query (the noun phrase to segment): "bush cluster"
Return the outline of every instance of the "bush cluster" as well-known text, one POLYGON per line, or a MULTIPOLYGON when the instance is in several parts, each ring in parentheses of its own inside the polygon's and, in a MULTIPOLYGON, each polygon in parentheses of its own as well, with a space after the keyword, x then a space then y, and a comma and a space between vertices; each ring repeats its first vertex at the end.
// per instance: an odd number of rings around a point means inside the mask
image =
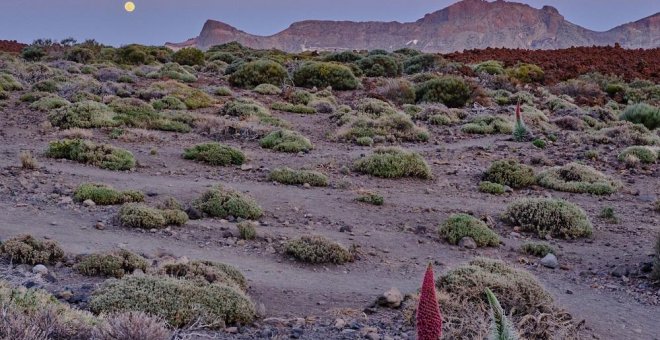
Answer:
POLYGON ((389 178, 414 177, 428 179, 432 177, 431 169, 422 156, 415 152, 393 147, 379 148, 375 150, 373 154, 364 158, 357 160, 353 165, 353 169, 356 171, 378 177, 389 178))
POLYGON ((133 273, 137 268, 146 273, 148 265, 147 260, 141 256, 126 250, 122 249, 117 251, 105 253, 94 253, 83 257, 74 267, 79 272, 84 275, 91 276, 110 276, 118 278, 122 278, 124 275, 133 273))
POLYGON ((359 196, 355 199, 359 202, 367 203, 373 205, 380 206, 384 204, 384 198, 382 195, 372 192, 363 192, 359 194, 359 196))
POLYGON ((544 187, 560 191, 579 193, 588 193, 598 195, 606 195, 614 193, 621 187, 621 183, 606 175, 586 165, 575 163, 569 163, 563 166, 553 167, 542 172, 538 175, 537 180, 538 184, 544 187))
POLYGON ((483 181, 479 183, 479 191, 486 193, 495 194, 503 194, 507 191, 505 186, 501 184, 488 181, 483 181))
POLYGON ((267 149, 271 149, 275 151, 292 153, 303 152, 307 152, 311 150, 313 146, 309 139, 308 139, 298 132, 289 130, 282 129, 282 130, 273 131, 260 140, 260 146, 267 149))
POLYGON ((527 187, 534 184, 536 181, 533 168, 529 166, 520 163, 516 160, 510 159, 508 160, 499 160, 493 162, 483 176, 483 180, 486 181, 508 186, 515 189, 527 187))
POLYGON ((361 59, 356 62, 358 66, 366 77, 388 77, 393 78, 399 76, 402 70, 400 64, 395 58, 388 55, 377 54, 368 56, 361 59))
POLYGON ((358 81, 352 71, 347 67, 339 64, 324 62, 307 62, 294 72, 293 76, 293 80, 296 86, 312 88, 310 87, 324 88, 329 86, 336 90, 355 90, 358 86, 358 81))
POLYGON ((545 257, 548 253, 556 254, 556 252, 552 246, 546 243, 534 242, 526 243, 521 245, 520 250, 522 253, 539 257, 545 257))
POLYGON ((242 151, 238 149, 216 142, 211 142, 207 143, 199 144, 184 150, 183 158, 206 163, 212 165, 226 166, 229 165, 240 165, 244 163, 246 159, 242 151))
POLYGON ((473 119, 468 123, 464 125, 461 129, 462 132, 470 134, 511 134, 513 131, 513 124, 505 118, 499 116, 487 115, 478 116, 473 119))
POLYGON ((119 191, 106 184, 94 183, 83 183, 77 187, 74 193, 74 200, 81 202, 87 200, 91 200, 98 205, 112 205, 133 202, 142 202, 144 199, 144 195, 141 191, 133 190, 119 191))
POLYGON ((629 159, 634 158, 634 162, 639 162, 647 164, 651 164, 656 162, 660 153, 660 149, 652 147, 646 146, 631 146, 621 151, 618 156, 619 161, 629 162, 629 159))
POLYGON ((230 75, 229 80, 230 83, 235 86, 245 88, 253 88, 261 84, 270 84, 280 86, 288 76, 286 69, 280 64, 275 61, 264 59, 254 61, 245 63, 238 67, 236 71, 230 75))
POLYGON ((0 246, 0 251, 11 259, 15 263, 21 263, 33 265, 38 264, 54 264, 62 260, 64 256, 64 252, 57 242, 53 240, 39 240, 30 235, 19 235, 3 242, 0 246))
POLYGON ((119 125, 119 122, 114 119, 116 115, 109 107, 104 104, 89 100, 85 100, 62 107, 49 114, 48 118, 51 124, 64 129, 73 128, 91 128, 110 127, 119 125))
POLYGON ((441 103, 451 108, 459 108, 464 106, 470 98, 472 92, 469 85, 461 78, 450 76, 445 76, 445 77, 433 79, 424 82, 417 86, 416 91, 416 98, 417 102, 441 103))
POLYGON ((175 262, 165 262, 159 269, 158 273, 176 278, 213 284, 220 284, 232 287, 244 292, 248 289, 248 281, 241 272, 236 268, 230 265, 213 261, 195 260, 190 261, 186 260, 180 260, 175 262))
POLYGON ((173 209, 163 209, 153 208, 141 203, 125 203, 119 210, 117 217, 117 219, 122 226, 131 228, 154 229, 159 229, 164 228, 170 225, 184 225, 188 220, 188 216, 184 211, 173 209))
POLYGON ((328 177, 320 172, 305 170, 295 170, 285 167, 283 168, 277 168, 272 171, 269 176, 269 180, 284 184, 297 185, 309 184, 311 186, 324 187, 328 185, 328 177))
POLYGON ((619 119, 629 121, 636 124, 642 124, 647 128, 651 130, 655 129, 660 127, 660 107, 656 107, 645 103, 639 103, 627 107, 620 116, 619 119))
POLYGON ((181 65, 195 66, 196 65, 203 65, 205 60, 205 55, 201 50, 191 47, 187 47, 189 48, 184 48, 177 51, 172 55, 172 61, 177 63, 181 65))
POLYGON ((465 237, 471 237, 479 247, 488 246, 498 246, 500 242, 498 235, 493 231, 482 221, 470 215, 464 214, 453 214, 439 227, 438 231, 440 237, 445 239, 451 244, 457 245, 461 239, 465 237))
POLYGON ((136 163, 134 156, 131 152, 106 144, 96 144, 92 142, 79 139, 62 139, 62 140, 50 142, 46 154, 50 158, 62 158, 71 160, 86 164, 90 164, 104 169, 115 170, 129 170, 135 167, 136 163))
POLYGON ((262 209, 253 198, 239 192, 221 187, 218 187, 207 191, 198 198, 193 201, 191 205, 209 217, 226 218, 230 216, 237 218, 241 218, 255 220, 261 217, 263 213, 262 209))
POLYGON ((521 199, 514 202, 508 206, 504 216, 510 223, 521 226, 522 230, 536 233, 540 237, 545 237, 547 234, 553 237, 570 238, 577 238, 590 236, 592 232, 592 226, 585 212, 578 206, 570 202, 559 199, 553 199, 539 198, 537 199, 521 199))

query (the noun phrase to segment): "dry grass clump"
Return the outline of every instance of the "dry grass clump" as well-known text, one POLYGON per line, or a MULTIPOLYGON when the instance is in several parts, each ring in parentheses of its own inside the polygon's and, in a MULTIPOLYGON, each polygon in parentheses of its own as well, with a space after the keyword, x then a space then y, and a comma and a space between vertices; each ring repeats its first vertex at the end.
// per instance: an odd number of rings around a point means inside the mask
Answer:
POLYGON ((263 213, 261 208, 254 199, 245 194, 230 189, 219 187, 207 191, 200 197, 194 200, 191 205, 209 217, 225 218, 229 216, 240 218, 255 220, 261 217, 263 213))
POLYGON ((70 128, 60 132, 60 136, 67 139, 90 139, 93 137, 93 133, 91 130, 80 128, 70 128))
POLYGON ((161 317, 174 327, 180 328, 197 321, 207 325, 211 328, 221 328, 226 325, 251 323, 255 316, 255 309, 253 304, 245 294, 236 288, 220 284, 200 284, 200 282, 166 277, 142 276, 127 276, 119 280, 108 280, 98 289, 94 293, 90 302, 90 309, 96 313, 112 313, 132 311, 138 311, 161 317))
POLYGON ((154 98, 161 98, 167 96, 173 96, 184 102, 187 108, 192 110, 196 109, 210 107, 215 103, 214 99, 206 93, 200 90, 173 80, 169 80, 167 81, 155 82, 148 88, 140 93, 140 97, 146 100, 150 100, 154 98))
POLYGON ((170 225, 184 225, 188 220, 188 216, 184 211, 171 209, 161 209, 153 208, 141 203, 125 203, 120 209, 117 216, 119 223, 123 226, 131 228, 154 229, 164 228, 170 225))
POLYGON ((157 133, 151 130, 136 128, 129 128, 127 129, 121 129, 121 135, 118 136, 117 139, 123 142, 137 142, 141 143, 150 142, 157 142, 162 141, 161 136, 157 133))
POLYGON ((104 253, 95 253, 83 257, 74 267, 77 271, 84 275, 91 276, 110 276, 120 278, 127 274, 133 273, 137 268, 146 273, 148 262, 141 256, 126 250, 122 249, 114 252, 104 253))
POLYGON ((397 105, 410 104, 415 103, 416 93, 413 84, 404 78, 397 78, 393 79, 386 79, 383 84, 376 88, 375 93, 397 105))
POLYGON ((508 186, 512 188, 523 188, 534 184, 536 181, 533 168, 529 166, 520 163, 516 160, 511 159, 507 160, 498 160, 493 162, 487 171, 483 174, 483 180, 486 181, 508 186))
POLYGON ((592 233, 592 225, 583 209, 572 203, 561 199, 555 199, 537 198, 535 199, 521 199, 516 201, 509 205, 503 217, 512 224, 520 226, 522 230, 536 233, 540 237, 544 237, 548 235, 561 238, 574 238, 589 237, 592 233))
POLYGON ((487 115, 476 117, 462 127, 461 129, 464 133, 473 134, 511 134, 513 131, 513 124, 505 118, 499 116, 487 115))
POLYGON ((554 305, 553 298, 544 288, 533 275, 526 271, 514 268, 501 261, 482 258, 478 258, 449 271, 437 279, 438 299, 443 311, 443 336, 453 339, 485 339, 491 334, 491 312, 485 292, 486 287, 492 290, 520 334, 524 339, 580 339, 578 325, 574 322, 569 314, 554 305))
POLYGON ((320 172, 305 170, 295 170, 285 167, 283 168, 277 168, 272 171, 269 176, 269 180, 284 184, 297 185, 309 184, 311 186, 324 187, 328 185, 328 177, 320 172))
POLYGON ((483 181, 479 183, 479 191, 481 192, 499 195, 504 193, 506 192, 506 188, 504 185, 487 181, 483 181))
POLYGON ((134 312, 130 311, 128 312, 110 314, 103 317, 103 323, 95 328, 92 334, 92 339, 100 340, 168 340, 172 338, 172 333, 161 318, 155 317, 142 312, 134 312))
POLYGON ((132 152, 106 144, 96 144, 89 141, 77 139, 62 139, 62 140, 50 142, 46 154, 50 158, 62 158, 71 160, 86 164, 94 165, 104 169, 115 170, 128 170, 136 166, 136 162, 132 152))
POLYGON ((359 202, 367 203, 373 205, 380 206, 384 204, 384 197, 378 193, 366 191, 360 191, 362 192, 358 192, 358 197, 355 199, 359 202))
POLYGON ((110 205, 121 204, 131 202, 142 202, 144 199, 144 195, 141 191, 132 190, 120 191, 115 189, 108 185, 99 183, 83 183, 74 191, 74 201, 82 202, 88 199, 99 205, 110 205))
POLYGON ((104 104, 88 100, 84 100, 58 109, 49 114, 48 118, 52 125, 65 129, 76 128, 94 128, 118 126, 121 123, 115 119, 116 115, 111 108, 104 104))
POLYGON ((162 66, 156 71, 148 73, 147 76, 148 78, 157 79, 171 79, 178 80, 191 83, 196 81, 197 77, 188 71, 187 69, 176 63, 167 63, 162 66))
POLYGON ((246 279, 238 269, 230 265, 222 263, 210 261, 194 260, 190 261, 186 260, 180 260, 178 261, 164 263, 159 269, 159 274, 167 275, 172 277, 194 281, 200 281, 206 283, 227 285, 245 292, 248 288, 248 284, 246 279))
POLYGON ((239 234, 240 239, 247 240, 251 240, 255 239, 257 235, 257 231, 256 229, 258 225, 258 223, 253 221, 242 221, 237 224, 237 227, 239 234))
POLYGON ((283 102, 276 102, 271 105, 271 109, 281 111, 294 113, 305 114, 313 114, 317 112, 315 108, 302 104, 295 104, 283 102))
POLYGON ((260 146, 269 149, 280 152, 294 153, 301 152, 309 152, 313 147, 311 141, 298 132, 289 130, 281 129, 270 133, 260 140, 260 146))
POLYGON ((182 158, 194 160, 212 165, 218 165, 222 166, 231 165, 242 165, 245 161, 245 155, 238 149, 216 142, 211 142, 207 143, 199 144, 190 148, 186 148, 182 158))
POLYGON ((537 179, 538 184, 544 187, 556 190, 577 193, 589 193, 599 195, 606 195, 614 193, 621 187, 621 183, 586 165, 575 163, 570 163, 563 166, 550 168, 540 173, 537 179))
POLYGON ((618 158, 619 161, 627 162, 632 156, 639 162, 647 164, 651 164, 656 162, 660 153, 660 148, 655 147, 643 146, 632 146, 625 149, 619 153, 618 158))
POLYGON ((378 148, 371 155, 355 161, 352 168, 356 171, 378 177, 389 178, 414 177, 424 179, 428 179, 432 177, 432 172, 429 166, 422 156, 415 152, 394 147, 378 148))
POLYGON ((33 170, 39 168, 39 164, 37 160, 32 154, 30 151, 21 151, 19 158, 21 163, 21 167, 24 169, 29 170, 33 170))
POLYGON ((633 145, 660 145, 660 137, 657 133, 651 131, 641 124, 635 124, 628 122, 616 122, 611 124, 611 127, 604 128, 597 131, 587 137, 588 140, 603 144, 609 144, 624 145, 628 146, 633 145))
POLYGON ((352 262, 354 259, 352 253, 348 250, 340 245, 321 236, 303 236, 297 239, 289 241, 285 246, 285 253, 302 262, 318 264, 325 263, 342 264, 348 262, 352 262))
POLYGON ((482 221, 472 216, 465 214, 453 214, 439 227, 438 232, 440 237, 445 239, 451 244, 457 245, 461 239, 465 237, 471 237, 476 242, 477 246, 483 247, 486 246, 498 246, 500 242, 498 235, 493 231, 482 221))
POLYGON ((64 258, 64 252, 57 242, 53 240, 39 240, 30 235, 19 235, 3 242, 0 246, 0 252, 10 258, 13 262, 33 265, 38 264, 54 264, 64 258))
POLYGON ((259 94, 266 95, 277 95, 281 93, 281 91, 280 87, 270 84, 264 83, 266 84, 260 84, 255 87, 254 87, 253 91, 259 94))
POLYGON ((43 290, 37 289, 27 289, 23 287, 14 288, 4 281, 0 281, 0 338, 8 340, 43 340, 60 339, 83 340, 90 339, 94 327, 100 323, 91 313, 72 308, 67 304, 58 301, 55 297, 43 290))

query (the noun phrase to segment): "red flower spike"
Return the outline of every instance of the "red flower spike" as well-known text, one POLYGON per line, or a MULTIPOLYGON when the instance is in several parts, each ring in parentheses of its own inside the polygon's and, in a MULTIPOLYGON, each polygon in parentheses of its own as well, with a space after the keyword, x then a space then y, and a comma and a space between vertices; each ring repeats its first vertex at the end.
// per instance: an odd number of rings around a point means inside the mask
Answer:
POLYGON ((416 315, 417 337, 418 340, 437 340, 441 337, 442 331, 442 318, 436 296, 433 270, 431 265, 429 262, 424 278, 422 286, 416 315))
POLYGON ((519 125, 521 122, 521 109, 520 102, 518 102, 516 108, 515 115, 516 121, 519 125))

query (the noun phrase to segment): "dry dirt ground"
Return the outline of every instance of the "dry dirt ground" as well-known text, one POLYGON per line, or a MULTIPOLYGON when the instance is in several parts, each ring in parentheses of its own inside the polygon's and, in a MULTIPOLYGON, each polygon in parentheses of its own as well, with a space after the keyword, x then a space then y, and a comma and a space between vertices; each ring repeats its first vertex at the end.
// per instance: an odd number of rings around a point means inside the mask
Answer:
MULTIPOLYGON (((535 274, 553 295, 597 339, 658 339, 660 335, 660 291, 646 278, 612 276, 612 271, 639 271, 643 263, 651 261, 654 238, 660 230, 659 215, 651 209, 660 192, 658 164, 631 171, 616 163, 617 150, 606 146, 571 144, 560 131, 558 142, 541 151, 528 143, 513 143, 508 135, 478 137, 462 134, 458 127, 429 127, 431 139, 428 143, 402 145, 421 153, 433 168, 433 180, 383 179, 339 171, 371 148, 330 141, 325 135, 335 129, 327 114, 303 115, 272 111, 312 140, 316 149, 305 155, 276 153, 259 147, 258 140, 228 139, 221 141, 246 151, 252 169, 209 166, 182 159, 182 149, 210 139, 197 133, 182 134, 154 131, 162 140, 155 142, 127 143, 109 139, 107 131, 95 130, 92 140, 106 142, 131 150, 140 163, 136 170, 127 172, 110 171, 69 161, 48 159, 42 155, 49 141, 59 138, 57 130, 40 131, 39 124, 46 120, 46 114, 31 110, 13 94, 8 106, 0 110, 0 238, 27 233, 56 240, 69 252, 78 254, 123 247, 148 256, 163 253, 224 262, 240 268, 249 280, 252 299, 265 305, 266 317, 304 317, 313 315, 332 318, 328 311, 338 308, 364 309, 386 290, 395 286, 405 293, 418 290, 427 262, 435 262, 437 274, 480 255, 500 259, 535 274), (240 242, 223 236, 224 231, 235 231, 234 222, 209 219, 190 221, 187 225, 156 232, 131 230, 113 224, 117 206, 86 207, 68 200, 77 185, 84 182, 103 182, 120 189, 139 189, 148 194, 147 203, 169 195, 187 203, 209 187, 218 183, 251 194, 265 210, 257 241, 240 242), (626 189, 606 197, 558 192, 537 187, 497 196, 478 192, 480 176, 493 160, 515 156, 528 164, 531 157, 544 154, 552 163, 563 164, 578 158, 588 149, 598 149, 602 160, 584 162, 625 182, 626 189), (595 227, 593 239, 576 241, 550 240, 558 250, 561 267, 553 270, 538 265, 538 259, 516 252, 519 245, 534 236, 519 235, 498 219, 508 203, 520 197, 563 197, 585 208, 595 227), (340 266, 314 266, 301 264, 275 251, 284 239, 307 234, 320 234, 348 246, 355 244, 361 254, 356 262, 340 266), (480 217, 490 216, 504 244, 497 248, 461 249, 437 238, 437 227, 446 217, 455 212, 468 212, 480 217), (268 169, 283 166, 323 170, 332 179, 328 188, 308 188, 275 184, 267 180, 268 169), (356 189, 376 190, 386 198, 383 207, 355 202, 356 189), (40 161, 39 170, 22 170, 18 157, 20 150, 30 150, 40 161), (613 206, 621 222, 615 225, 597 217, 604 206, 613 206), (102 231, 95 228, 98 220, 106 225, 102 231)), ((95 285, 65 271, 60 273, 56 282, 43 283, 51 292, 65 286, 95 285)), ((215 114, 218 107, 199 111, 215 114)), ((268 103, 268 96, 259 97, 268 103)))

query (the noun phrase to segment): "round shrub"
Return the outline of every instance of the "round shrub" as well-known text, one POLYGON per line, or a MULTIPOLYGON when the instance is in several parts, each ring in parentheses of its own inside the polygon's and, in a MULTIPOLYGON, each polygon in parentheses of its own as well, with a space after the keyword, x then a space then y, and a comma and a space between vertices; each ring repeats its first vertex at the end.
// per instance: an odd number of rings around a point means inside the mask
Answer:
POLYGON ((171 277, 212 284, 220 284, 236 288, 244 292, 248 289, 248 282, 241 272, 233 266, 226 264, 212 261, 194 260, 190 261, 181 259, 180 261, 174 262, 165 262, 159 269, 160 274, 171 276, 171 277))
POLYGON ((479 183, 479 191, 486 193, 495 194, 500 195, 498 194, 503 194, 507 191, 506 190, 505 186, 500 184, 487 181, 483 181, 479 183))
POLYGON ((443 61, 442 57, 438 55, 434 54, 419 54, 411 57, 407 59, 403 62, 403 67, 404 73, 408 74, 412 74, 432 71, 436 69, 443 61))
POLYGON ((277 168, 272 171, 269 176, 269 180, 284 184, 297 185, 309 184, 311 186, 324 187, 328 185, 328 177, 320 172, 305 170, 295 170, 285 167, 283 168, 277 168))
POLYGON ((243 64, 229 77, 229 81, 232 85, 245 88, 252 88, 265 83, 280 86, 288 76, 286 69, 280 64, 274 61, 265 59, 249 62, 243 64))
POLYGON ((213 165, 217 165, 224 166, 232 164, 237 165, 242 165, 245 161, 245 155, 238 149, 216 142, 210 142, 196 145, 191 148, 185 149, 183 156, 184 158, 198 161, 213 165))
POLYGON ((308 139, 298 132, 289 130, 281 130, 273 131, 260 140, 260 146, 264 148, 271 149, 275 151, 291 153, 306 152, 310 151, 313 147, 312 143, 308 139))
POLYGON ((159 111, 166 110, 185 110, 187 107, 185 103, 178 98, 174 96, 169 96, 169 95, 154 101, 152 103, 153 108, 159 111))
POLYGON ((191 205, 209 217, 225 218, 229 216, 253 220, 256 220, 262 216, 263 212, 261 208, 254 199, 246 195, 236 191, 219 187, 207 191, 198 198, 193 201, 191 205))
POLYGON ((188 217, 186 213, 180 210, 160 209, 150 207, 140 203, 125 203, 120 209, 118 213, 118 220, 122 226, 131 228, 154 229, 164 228, 169 225, 183 225, 188 221, 188 217))
POLYGON ((242 221, 237 224, 237 228, 239 232, 240 239, 247 240, 252 240, 256 238, 256 226, 257 226, 256 222, 248 221, 242 221))
POLYGON ((94 128, 115 126, 119 123, 114 120, 115 114, 108 106, 94 101, 84 100, 56 110, 49 115, 48 118, 52 125, 65 129, 72 128, 94 128))
POLYGON ((355 90, 358 86, 358 81, 354 74, 348 67, 334 63, 320 62, 307 62, 294 72, 293 76, 293 80, 296 86, 311 88, 312 87, 324 88, 329 86, 336 90, 355 90))
POLYGON ((194 66, 195 65, 203 65, 205 57, 203 52, 196 48, 191 47, 187 47, 179 50, 175 52, 172 56, 172 61, 182 65, 194 66))
POLYGON ((357 160, 353 165, 353 169, 356 171, 378 177, 389 178, 414 177, 428 179, 432 177, 431 169, 422 156, 415 152, 392 147, 386 148, 379 148, 375 150, 373 154, 364 158, 357 160))
POLYGON ((451 244, 457 245, 461 239, 465 237, 471 237, 476 242, 477 246, 499 246, 499 236, 493 231, 482 221, 472 216, 465 214, 453 214, 442 224, 438 230, 440 237, 446 239, 451 244))
POLYGON ((652 106, 648 104, 644 103, 639 103, 627 107, 620 116, 619 119, 629 121, 636 124, 643 124, 647 128, 651 130, 660 127, 660 107, 652 106))
POLYGON ((286 254, 293 256, 296 259, 303 262, 318 264, 325 263, 342 264, 348 262, 352 262, 354 259, 352 253, 340 245, 325 238, 320 236, 303 236, 298 239, 288 241, 285 247, 286 254))
POLYGON ((218 328, 237 323, 248 324, 252 322, 255 316, 255 309, 253 304, 247 296, 237 289, 219 284, 200 284, 196 282, 165 277, 143 276, 129 276, 119 280, 108 280, 91 296, 90 309, 96 313, 112 313, 130 311, 140 311, 163 318, 174 327, 180 328, 197 321, 214 328, 218 328))
POLYGON ((621 187, 621 183, 602 173, 586 165, 575 163, 569 163, 560 167, 553 167, 542 172, 538 176, 537 180, 538 184, 544 187, 560 191, 579 193, 589 193, 597 195, 606 195, 614 193, 621 187))
POLYGON ((512 188, 523 188, 535 184, 535 177, 533 168, 529 166, 522 164, 515 160, 499 160, 493 162, 487 171, 483 174, 483 180, 486 181, 508 186, 512 188))
POLYGON ((72 61, 79 63, 84 64, 91 62, 94 58, 94 53, 91 49, 77 46, 75 46, 67 51, 65 56, 67 60, 72 61))
POLYGON ((357 61, 357 64, 365 76, 372 77, 398 77, 401 73, 401 67, 396 59, 390 56, 378 54, 368 56, 357 61))
POLYGON ((238 98, 225 103, 221 109, 221 113, 225 115, 240 117, 247 117, 252 115, 259 116, 264 116, 271 115, 267 108, 262 105, 261 103, 256 101, 249 98, 238 98))
POLYGON ((499 116, 487 115, 482 115, 474 118, 468 123, 462 126, 461 131, 465 133, 472 134, 511 134, 513 131, 513 124, 504 118, 499 116))
POLYGON ((10 258, 13 262, 33 265, 38 264, 54 264, 62 260, 64 256, 64 252, 57 242, 53 240, 38 240, 30 235, 21 235, 5 240, 0 246, 0 252, 10 258))
POLYGON ((520 250, 522 253, 535 256, 542 258, 551 253, 556 255, 556 252, 553 247, 548 244, 544 243, 526 243, 520 246, 520 250))
POLYGON ((362 56, 354 52, 350 51, 343 51, 341 52, 333 53, 326 55, 323 59, 323 61, 330 62, 336 62, 347 63, 354 62, 359 60, 363 57, 362 56))
POLYGON ((618 156, 619 161, 625 161, 628 157, 633 156, 643 163, 649 164, 654 163, 657 161, 660 150, 652 147, 646 146, 632 146, 623 150, 618 156))
POLYGON ((536 198, 538 199, 524 199, 518 200, 509 205, 504 216, 510 223, 521 226, 522 230, 536 233, 540 237, 545 237, 547 234, 553 237, 568 238, 577 238, 590 236, 592 232, 592 226, 586 214, 581 208, 570 202, 564 200, 558 199, 536 198))
POLYGON ((253 89, 254 92, 264 95, 275 95, 280 94, 281 91, 279 87, 271 84, 260 84, 253 89))
POLYGON ((133 273, 137 268, 146 273, 148 262, 141 256, 124 249, 118 251, 109 253, 95 253, 83 257, 74 267, 77 271, 84 275, 91 276, 111 276, 120 278, 127 274, 133 273))
POLYGON ((451 108, 457 108, 465 106, 471 95, 471 91, 469 85, 459 77, 446 76, 441 78, 433 79, 427 81, 419 85, 416 89, 416 98, 417 102, 439 102, 451 108))
POLYGON ((507 73, 510 77, 515 79, 523 83, 527 83, 542 82, 544 79, 544 73, 542 69, 538 66, 533 64, 521 64, 517 66, 507 69, 507 73))
POLYGON ((498 61, 493 60, 489 60, 480 63, 476 65, 474 69, 475 73, 479 74, 480 73, 485 73, 493 75, 497 75, 504 74, 504 69, 502 63, 498 61))
POLYGON ((46 156, 53 158, 74 160, 81 163, 94 165, 104 169, 115 170, 129 170, 135 166, 136 162, 132 152, 106 144, 96 144, 92 142, 79 139, 62 139, 62 140, 50 142, 46 152, 46 156))
POLYGON ((46 52, 41 48, 37 46, 30 45, 23 48, 21 52, 21 57, 26 60, 29 61, 38 61, 42 59, 46 54, 46 52))

